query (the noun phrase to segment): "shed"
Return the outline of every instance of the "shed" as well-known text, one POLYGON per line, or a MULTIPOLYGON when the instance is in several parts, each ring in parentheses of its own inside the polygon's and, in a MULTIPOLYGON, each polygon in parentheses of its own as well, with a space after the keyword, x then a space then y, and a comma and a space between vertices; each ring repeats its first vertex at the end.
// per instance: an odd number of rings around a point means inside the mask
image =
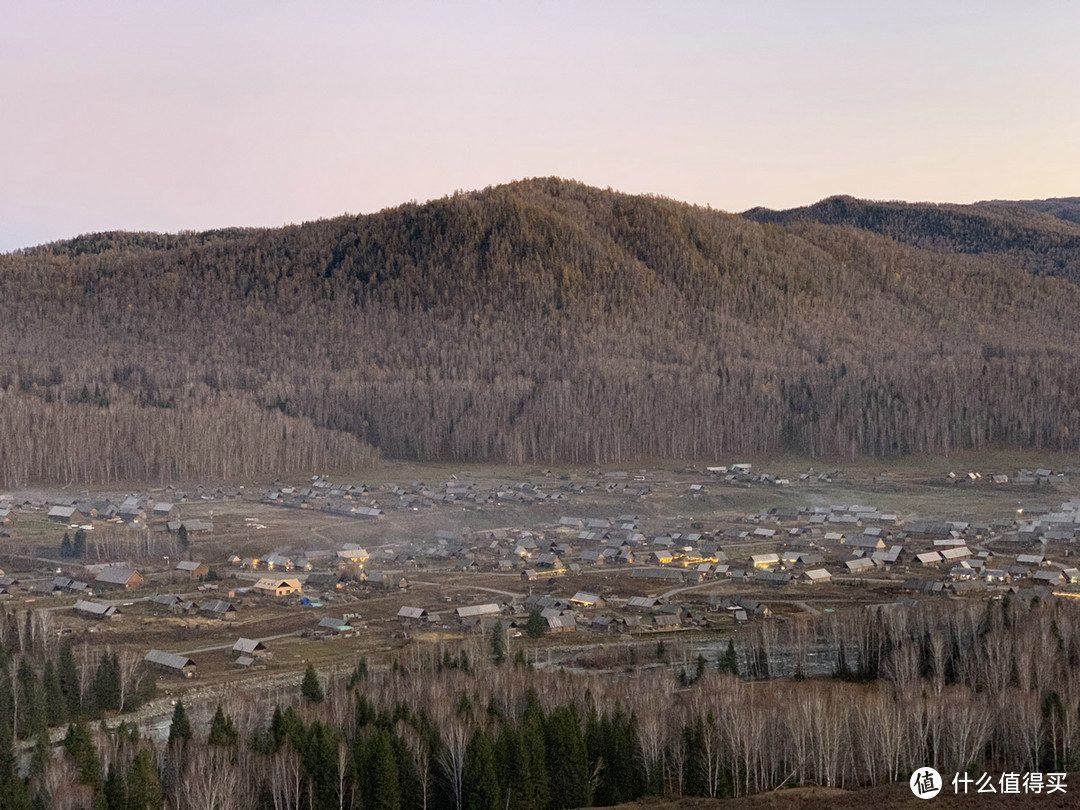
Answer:
POLYGON ((239 638, 232 648, 232 652, 242 655, 253 656, 260 652, 266 652, 267 648, 261 641, 245 638, 239 638))
POLYGON ((198 609, 200 614, 216 619, 225 620, 233 618, 231 614, 235 614, 236 608, 229 602, 222 600, 210 600, 200 605, 198 609))
POLYGON ((197 665, 191 658, 181 655, 153 649, 144 657, 146 662, 168 672, 181 675, 186 678, 194 677, 197 665))
POLYGON ((82 615, 92 618, 101 619, 110 619, 117 615, 117 611, 116 607, 108 604, 89 601, 80 599, 75 602, 74 610, 82 615))

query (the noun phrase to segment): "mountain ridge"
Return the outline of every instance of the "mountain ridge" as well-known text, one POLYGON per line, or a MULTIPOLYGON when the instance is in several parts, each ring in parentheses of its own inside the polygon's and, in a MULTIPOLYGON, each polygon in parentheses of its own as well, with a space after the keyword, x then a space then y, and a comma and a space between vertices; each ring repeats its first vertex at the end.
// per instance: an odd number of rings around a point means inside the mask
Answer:
MULTIPOLYGON (((825 225, 811 217, 766 222, 658 197, 621 194, 555 178, 541 178, 350 216, 273 229, 222 229, 201 234, 84 236, 0 257, 0 293, 10 312, 0 336, 0 410, 29 432, 0 439, 0 460, 13 469, 4 481, 222 473, 229 460, 181 431, 141 452, 154 427, 180 417, 202 426, 227 411, 239 434, 231 457, 246 459, 245 472, 363 465, 380 453, 393 458, 514 462, 622 462, 645 457, 716 458, 725 454, 791 450, 816 455, 884 455, 992 446, 1074 448, 1080 433, 1079 287, 1064 278, 1026 269, 1023 250, 946 250, 940 243, 916 244, 842 221, 825 225), (108 428, 108 443, 87 449, 77 435, 108 428), (34 434, 35 423, 54 424, 52 433, 34 434)), ((1070 224, 1055 224, 1018 231, 1057 245, 1071 268, 1070 224)), ((994 212, 988 223, 1044 222, 1044 214, 994 212)))

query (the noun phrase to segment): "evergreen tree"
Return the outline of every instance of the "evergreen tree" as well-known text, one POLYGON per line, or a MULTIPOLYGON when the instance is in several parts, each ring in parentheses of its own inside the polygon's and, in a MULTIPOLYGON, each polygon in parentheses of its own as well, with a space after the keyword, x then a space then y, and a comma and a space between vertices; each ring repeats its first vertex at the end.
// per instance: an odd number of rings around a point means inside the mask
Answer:
POLYGON ((708 786, 705 778, 704 757, 704 725, 702 720, 699 716, 694 724, 684 727, 681 741, 685 764, 684 768, 683 791, 686 795, 695 796, 708 796, 708 786))
POLYGON ((5 620, 6 627, 5 646, 7 652, 13 655, 22 652, 22 636, 19 625, 18 619, 15 613, 6 613, 5 620))
POLYGON ((498 666, 504 663, 506 659, 506 644, 505 629, 500 619, 496 623, 492 631, 492 650, 495 664, 498 666))
POLYGON ((400 806, 404 808, 420 808, 425 806, 424 786, 422 785, 416 763, 405 740, 397 734, 391 734, 390 741, 394 756, 398 778, 400 806))
POLYGON ((398 810, 401 806, 399 780, 396 761, 388 732, 375 728, 365 741, 362 737, 357 737, 356 758, 358 772, 361 776, 361 792, 364 810, 398 810))
POLYGON ((115 763, 111 763, 108 768, 103 790, 104 802, 107 810, 128 810, 128 801, 126 783, 123 771, 115 763))
POLYGON ((18 735, 23 739, 29 739, 35 736, 39 730, 45 729, 47 724, 44 700, 39 681, 35 672, 26 656, 21 658, 17 673, 17 688, 20 696, 18 722, 18 735))
POLYGON ((618 706, 613 714, 602 716, 593 715, 587 724, 585 738, 590 772, 596 774, 594 804, 605 806, 618 804, 636 799, 643 793, 645 788, 636 760, 636 723, 618 706))
POLYGON ((526 807, 547 807, 550 795, 546 751, 546 718, 536 690, 530 687, 526 693, 526 702, 522 717, 521 728, 522 743, 528 765, 528 780, 525 785, 526 807))
POLYGON ((351 689, 363 681, 367 679, 368 673, 368 666, 365 658, 361 658, 355 666, 353 671, 350 676, 348 683, 348 688, 351 689))
POLYGON ((127 777, 127 810, 160 810, 162 803, 161 787, 158 769, 152 752, 146 748, 141 748, 133 758, 128 768, 127 777))
POLYGON ((309 663, 305 672, 301 686, 301 693, 304 698, 313 703, 321 703, 324 699, 324 693, 316 671, 313 664, 309 663))
POLYGON ((72 550, 72 556, 80 559, 86 556, 86 543, 87 535, 85 530, 80 528, 75 532, 72 550))
POLYGON ((729 639, 727 649, 719 661, 718 666, 719 671, 728 673, 738 677, 738 657, 734 646, 733 639, 729 639))
POLYGON ((60 558, 70 558, 74 556, 74 552, 73 547, 69 533, 65 532, 61 544, 59 554, 60 558))
POLYGON ((31 762, 30 775, 32 779, 40 779, 44 774, 52 757, 52 748, 49 737, 48 730, 43 728, 38 731, 35 740, 35 744, 31 762))
POLYGON ((78 778, 81 783, 97 786, 101 781, 100 767, 95 747, 89 730, 80 719, 69 726, 67 734, 64 740, 64 745, 72 760, 79 774, 78 778))
POLYGON ((584 807, 590 805, 591 795, 587 756, 579 722, 575 710, 570 706, 561 706, 552 711, 548 717, 545 729, 545 752, 549 786, 549 806, 554 810, 584 807))
POLYGON ((192 739, 193 733, 191 724, 185 708, 182 701, 178 700, 175 706, 173 715, 170 726, 168 741, 170 745, 179 740, 185 742, 192 739))
POLYGON ((547 631, 547 622, 540 612, 536 611, 531 611, 526 624, 526 634, 531 638, 539 638, 547 631))
POLYGON ((299 745, 295 746, 300 754, 310 781, 312 802, 311 806, 312 810, 333 810, 338 807, 338 737, 332 728, 316 720, 303 734, 303 742, 299 745))
POLYGON ((177 533, 177 539, 178 545, 182 552, 187 552, 189 548, 190 544, 188 533, 186 526, 182 523, 177 533))
POLYGON ((27 610, 25 616, 23 639, 24 651, 29 654, 33 654, 35 650, 34 637, 35 639, 33 620, 33 610, 27 610))
POLYGON ((506 810, 529 810, 533 805, 527 793, 531 780, 530 766, 521 731, 514 728, 508 723, 503 723, 495 748, 497 771, 500 781, 500 796, 506 810))
POLYGON ((10 720, 13 710, 12 684, 0 672, 0 717, 7 721, 0 721, 0 808, 16 810, 29 810, 31 805, 25 784, 17 773, 13 731, 10 720))
POLYGON ((46 713, 46 722, 49 727, 61 725, 66 719, 66 701, 60 683, 56 668, 53 662, 50 658, 45 665, 42 678, 42 684, 46 713))
POLYGON ((67 717, 74 718, 80 714, 82 706, 82 693, 77 664, 70 642, 65 642, 60 649, 58 672, 57 673, 60 689, 64 697, 67 717))
POLYGON ((119 663, 117 655, 106 652, 99 661, 93 682, 92 689, 95 707, 100 711, 119 710, 120 706, 120 678, 119 663))
POLYGON ((212 746, 234 746, 238 739, 238 733, 235 728, 232 719, 224 713, 221 704, 218 704, 216 711, 212 720, 208 737, 208 744, 212 746))
POLYGON ((473 734, 466 749, 462 781, 462 796, 463 810, 501 810, 503 804, 492 743, 488 734, 482 730, 477 730, 473 734))

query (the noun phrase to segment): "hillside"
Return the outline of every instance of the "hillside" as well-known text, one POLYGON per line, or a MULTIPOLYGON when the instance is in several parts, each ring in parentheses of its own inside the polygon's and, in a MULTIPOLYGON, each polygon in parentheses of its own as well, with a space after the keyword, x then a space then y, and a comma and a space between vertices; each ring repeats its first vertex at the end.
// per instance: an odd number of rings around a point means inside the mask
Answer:
POLYGON ((1054 217, 1074 223, 1080 224, 1080 197, 1070 197, 1066 198, 1053 198, 1042 200, 1023 200, 1019 201, 997 200, 980 202, 975 205, 990 207, 999 206, 1027 209, 1050 215, 1054 217))
POLYGON ((1020 267, 1033 274, 1060 277, 1080 284, 1080 225, 1058 214, 1068 215, 1076 210, 1067 200, 1018 202, 996 201, 967 206, 960 205, 867 201, 838 195, 807 207, 780 211, 758 208, 745 212, 743 216, 754 221, 789 226, 805 223, 850 226, 887 236, 903 243, 936 251, 987 256, 1006 266, 1020 267))
MULTIPOLYGON (((648 457, 700 458, 788 449, 819 455, 892 454, 995 445, 1075 448, 1080 434, 1080 288, 1053 276, 1078 277, 1080 228, 1037 212, 974 214, 942 208, 963 237, 981 221, 993 250, 976 251, 959 237, 905 238, 899 225, 872 229, 839 213, 826 225, 805 216, 776 216, 769 224, 654 197, 629 196, 556 179, 541 178, 382 211, 279 229, 225 230, 200 234, 99 234, 0 256, 0 291, 6 306, 0 338, 0 468, 4 487, 38 478, 95 481, 140 477, 205 477, 363 466, 375 457, 533 462, 621 462, 648 457), (1045 245, 1060 273, 1019 261, 1045 245)), ((872 205, 834 199, 819 205, 857 211, 872 205)))

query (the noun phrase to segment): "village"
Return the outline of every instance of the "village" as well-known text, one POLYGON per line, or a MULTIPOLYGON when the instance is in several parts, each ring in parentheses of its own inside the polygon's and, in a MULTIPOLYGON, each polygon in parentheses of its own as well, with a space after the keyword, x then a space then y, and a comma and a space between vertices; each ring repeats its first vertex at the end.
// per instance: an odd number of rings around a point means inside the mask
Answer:
POLYGON ((750 462, 704 468, 568 473, 541 471, 516 479, 450 473, 437 484, 347 482, 325 477, 267 487, 210 486, 116 494, 5 493, 0 500, 3 542, 0 606, 36 612, 56 638, 126 651, 156 670, 163 689, 249 677, 252 671, 291 671, 311 662, 321 667, 387 664, 422 647, 503 633, 511 650, 539 667, 582 662, 582 651, 679 639, 717 663, 722 645, 761 623, 927 599, 1068 598, 1080 596, 1080 569, 1075 552, 1080 526, 1080 492, 1071 487, 1073 468, 948 473, 914 477, 814 471, 759 472, 750 462))

